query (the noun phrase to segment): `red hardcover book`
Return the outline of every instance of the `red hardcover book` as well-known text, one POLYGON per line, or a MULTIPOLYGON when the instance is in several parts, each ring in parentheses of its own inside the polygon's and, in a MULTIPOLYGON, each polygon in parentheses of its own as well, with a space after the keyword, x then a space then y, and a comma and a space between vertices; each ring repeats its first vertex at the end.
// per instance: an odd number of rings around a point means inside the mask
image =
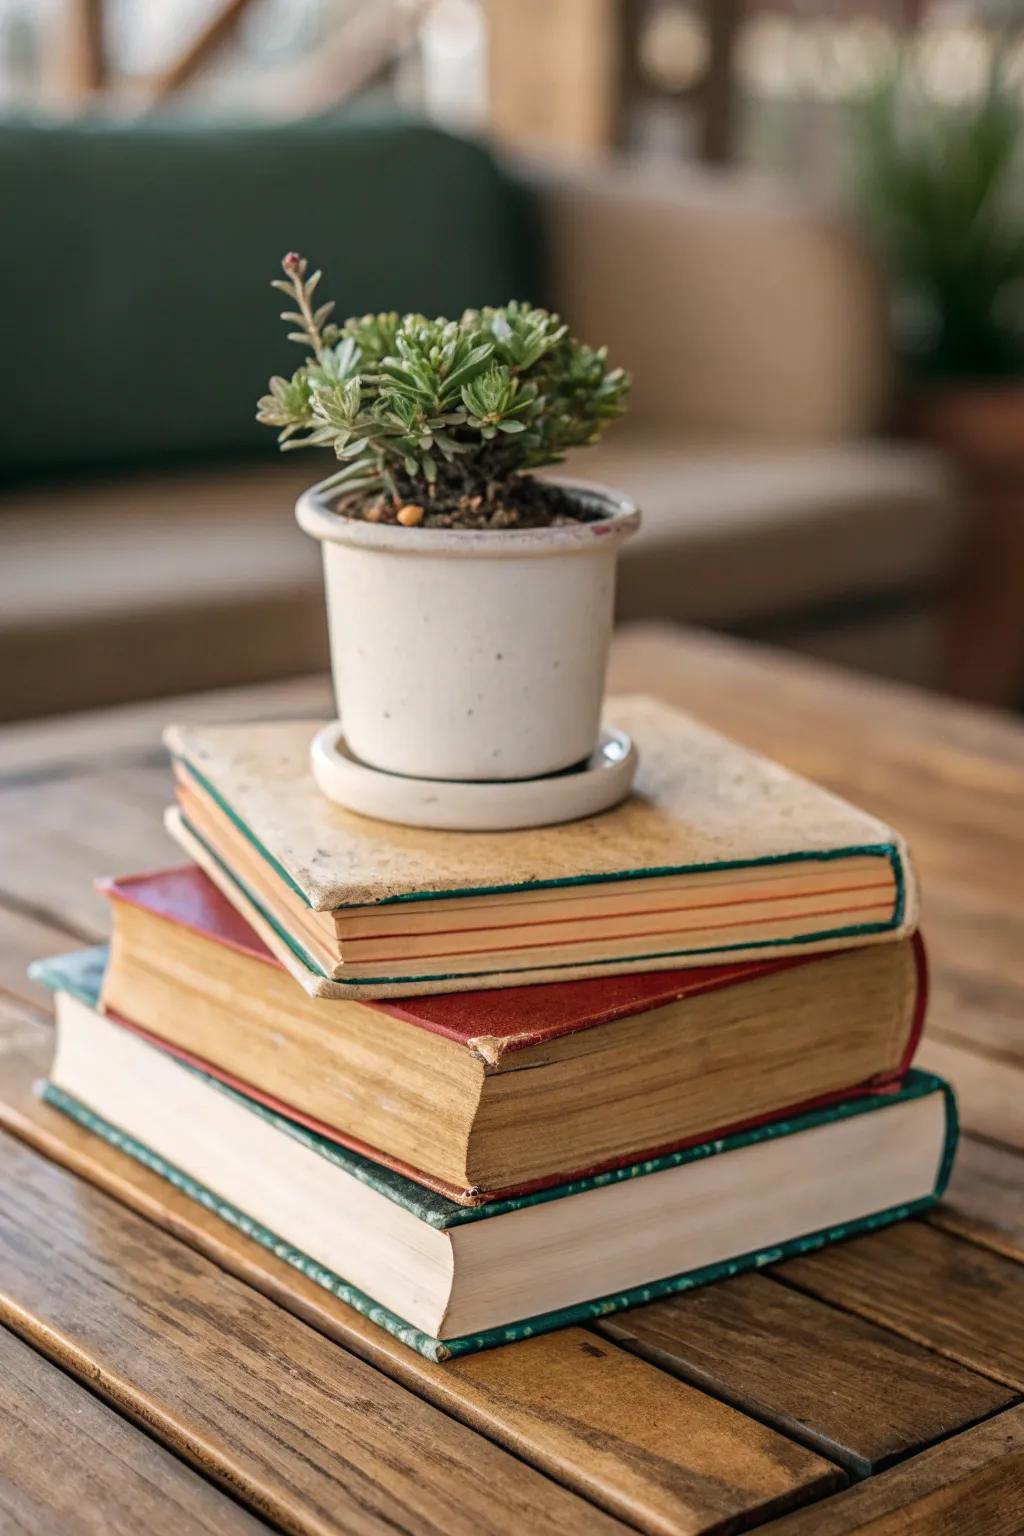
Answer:
POLYGON ((188 866, 102 884, 113 906, 114 933, 103 991, 103 1008, 128 1027, 289 1118, 468 1204, 498 1198, 602 1171, 850 1095, 895 1088, 909 1065, 922 1027, 926 993, 925 953, 918 937, 823 954, 389 1001, 310 998, 239 915, 199 869, 188 866))

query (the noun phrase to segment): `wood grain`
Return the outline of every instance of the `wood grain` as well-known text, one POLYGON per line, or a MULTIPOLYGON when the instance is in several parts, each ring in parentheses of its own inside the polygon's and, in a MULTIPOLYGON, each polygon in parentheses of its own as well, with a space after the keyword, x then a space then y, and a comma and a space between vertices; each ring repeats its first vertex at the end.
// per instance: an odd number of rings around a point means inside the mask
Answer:
POLYGON ((0 734, 0 786, 82 772, 86 768, 138 765, 144 761, 163 762, 162 731, 167 721, 181 719, 224 722, 262 719, 328 716, 332 707, 330 681, 325 675, 308 677, 175 697, 4 726, 0 734))
POLYGON ((760 1536, 847 1536, 855 1531, 863 1536, 988 1536, 1019 1536, 1024 1526, 1024 1408, 1018 1407, 826 1502, 763 1527, 760 1536))
MULTIPOLYGON (((617 637, 609 687, 657 694, 866 806, 906 832, 924 885, 925 926, 934 965, 930 1049, 953 1050, 968 1122, 986 1140, 966 1136, 945 1206, 873 1252, 868 1238, 787 1266, 785 1286, 858 1319, 1013 1390, 1020 1388, 1022 1267, 1008 1256, 1024 1257, 1024 1154, 1014 1151, 1019 1113, 999 1074, 1024 1066, 1024 914, 1018 896, 1024 853, 1024 730, 1016 720, 726 640, 648 628, 617 637)), ((703 1395, 638 1358, 628 1381, 614 1353, 594 1364, 593 1388, 575 1393, 571 1357, 589 1336, 571 1329, 551 1370, 566 1384, 548 1397, 536 1371, 519 1371, 515 1346, 449 1370, 428 1366, 291 1270, 165 1187, 112 1151, 95 1158, 90 1139, 30 1096, 48 1047, 20 969, 31 954, 105 930, 105 912, 88 887, 96 874, 176 860, 157 820, 168 782, 157 739, 167 717, 207 720, 308 715, 330 708, 326 679, 312 679, 5 728, 0 736, 0 968, 3 1089, 16 1103, 4 1113, 38 1143, 106 1185, 268 1296, 277 1296, 320 1331, 305 1346, 357 1366, 330 1338, 387 1372, 400 1386, 371 1377, 413 1416, 443 1408, 447 1429, 502 1465, 491 1482, 508 1525, 548 1524, 535 1465, 645 1530, 689 1530, 727 1509, 733 1462, 724 1450, 725 1503, 700 1460, 704 1421, 687 1416, 703 1395), (674 1435, 663 1460, 656 1431, 666 1381, 673 1389, 674 1435), (507 1456, 453 1420, 474 1426, 521 1457, 513 1476, 507 1456), (616 1407, 624 1397, 638 1405, 627 1435, 616 1407)), ((219 1469, 292 1502, 307 1529, 372 1528, 373 1499, 350 1521, 347 1500, 374 1483, 355 1446, 356 1470, 338 1499, 322 1453, 303 1461, 251 1405, 254 1393, 228 1394, 226 1372, 255 1345, 249 1334, 205 1358, 168 1362, 164 1318, 151 1345, 146 1311, 133 1315, 130 1356, 87 1332, 106 1321, 88 1310, 69 1318, 69 1294, 54 1299, 39 1275, 36 1317, 21 1316, 50 1347, 71 1350, 78 1369, 95 1371, 97 1354, 129 1413, 152 1397, 164 1437, 194 1435, 219 1469), (260 1431, 247 1463, 230 1435, 251 1412, 260 1431), (211 1418, 218 1389, 231 1398, 228 1430, 211 1418), (191 1386, 174 1373, 193 1369, 199 1411, 191 1412, 191 1386)), ((829 1534, 861 1528, 971 1536, 1008 1531, 1021 1505, 1018 1410, 1012 1408, 770 1528, 829 1534)), ((47 1177, 66 1181, 63 1215, 85 1275, 111 1276, 111 1294, 126 1307, 123 1273, 104 1243, 130 1216, 52 1168, 47 1177)), ((922 1433, 899 1395, 884 1425, 872 1424, 858 1451, 922 1433)), ((817 1334, 809 1333, 803 1353, 794 1338, 787 1368, 801 1382, 822 1364, 817 1334)), ((448 1507, 427 1477, 427 1505, 404 1506, 395 1523, 447 1519, 448 1507)), ((172 1243, 182 1263, 205 1266, 211 1298, 238 1283, 172 1243)), ((381 1474, 400 1504, 411 1477, 408 1456, 381 1474)), ((609 1519, 562 1492, 560 1522, 609 1519)), ((141 1226, 135 1229, 135 1262, 171 1239, 141 1226)), ((257 1294, 243 1293, 286 1331, 302 1325, 257 1294)), ((732 1375, 750 1387, 745 1347, 737 1343, 732 1375)), ((767 1518, 763 1492, 736 1521, 767 1518)), ((302 1366, 295 1381, 284 1376, 287 1401, 306 1392, 302 1366)), ((477 1508, 470 1494, 455 1519, 473 1523, 477 1508)))
POLYGON ((285 1530, 307 1536, 393 1536, 396 1531, 452 1536, 530 1530, 610 1536, 622 1526, 411 1394, 151 1225, 10 1138, 0 1138, 0 1320, 183 1456, 285 1530))
POLYGON ((48 1044, 36 1024, 37 1038, 25 1040, 6 1059, 0 1124, 155 1222, 405 1386, 644 1532, 682 1535, 767 1518, 775 1508, 819 1495, 843 1483, 843 1474, 744 1415, 577 1328, 438 1367, 421 1358, 289 1266, 36 1097, 31 1086, 46 1071, 48 1044))
POLYGON ((916 1057, 916 1064, 947 1078, 956 1091, 961 1124, 964 1128, 982 1137, 997 1141, 1024 1152, 1024 1066, 979 1052, 966 1045, 926 1036, 916 1057))
POLYGON ((603 1320, 597 1327, 604 1334, 840 1462, 858 1477, 866 1476, 1012 1404, 1014 1392, 866 1321, 775 1282, 766 1275, 750 1275, 603 1320))
POLYGON ((8 1536, 158 1536, 181 1536, 183 1530, 198 1536, 258 1536, 269 1529, 5 1329, 0 1329, 0 1529, 8 1536))
POLYGON ((786 1261, 774 1270, 777 1279, 875 1322, 1018 1391, 1024 1390, 1024 1268, 1008 1259, 918 1220, 859 1238, 813 1255, 786 1261))
POLYGON ((951 1181, 944 1202, 927 1217, 930 1223, 1024 1263, 1024 1155, 968 1137, 961 1139, 951 1181))
POLYGON ((66 925, 72 932, 95 941, 109 930, 105 899, 93 890, 93 883, 99 875, 180 864, 183 856, 163 830, 161 812, 171 798, 169 769, 163 761, 152 765, 113 769, 102 774, 88 773, 9 787, 0 791, 0 901, 7 890, 45 922, 66 925))
POLYGON ((59 953, 95 941, 92 934, 83 935, 70 932, 65 923, 50 921, 31 912, 4 907, 0 899, 0 996, 47 1013, 51 1012, 52 1004, 49 989, 27 978, 27 967, 31 961, 45 955, 59 953))

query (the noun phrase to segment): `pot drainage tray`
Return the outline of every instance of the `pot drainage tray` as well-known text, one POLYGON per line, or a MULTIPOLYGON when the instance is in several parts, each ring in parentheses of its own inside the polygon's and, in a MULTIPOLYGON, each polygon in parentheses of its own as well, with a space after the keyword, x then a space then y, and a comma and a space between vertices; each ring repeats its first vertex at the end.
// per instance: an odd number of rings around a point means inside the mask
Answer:
POLYGON ((595 753, 578 767, 539 778, 507 781, 461 781, 425 779, 395 774, 366 765, 351 753, 338 720, 322 728, 313 739, 310 752, 312 774, 321 792, 336 803, 361 814, 406 825, 451 831, 496 831, 539 827, 590 816, 616 805, 629 793, 637 765, 637 754, 629 735, 613 728, 603 729, 595 753))

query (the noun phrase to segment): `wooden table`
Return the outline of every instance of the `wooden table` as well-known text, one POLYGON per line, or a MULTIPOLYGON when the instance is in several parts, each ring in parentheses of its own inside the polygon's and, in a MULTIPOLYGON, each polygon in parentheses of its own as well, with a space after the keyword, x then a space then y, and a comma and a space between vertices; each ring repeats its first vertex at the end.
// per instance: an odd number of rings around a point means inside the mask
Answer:
POLYGON ((28 959, 101 936, 106 917, 91 878, 175 860, 158 821, 170 788, 158 731, 168 714, 205 719, 328 712, 323 679, 8 728, 0 737, 0 1055, 6 1132, 0 1132, 0 1440, 0 1531, 16 1532, 360 1533, 722 1533, 756 1527, 783 1536, 909 1532, 972 1536, 1024 1531, 1024 890, 1024 730, 1014 721, 728 642, 644 629, 619 638, 611 686, 658 693, 872 808, 908 833, 922 874, 935 978, 930 1027, 920 1059, 956 1082, 967 1133, 947 1203, 928 1218, 647 1308, 438 1367, 427 1363, 112 1150, 83 1172, 90 1139, 33 1098, 31 1083, 47 1069, 49 1001, 23 974, 28 959))

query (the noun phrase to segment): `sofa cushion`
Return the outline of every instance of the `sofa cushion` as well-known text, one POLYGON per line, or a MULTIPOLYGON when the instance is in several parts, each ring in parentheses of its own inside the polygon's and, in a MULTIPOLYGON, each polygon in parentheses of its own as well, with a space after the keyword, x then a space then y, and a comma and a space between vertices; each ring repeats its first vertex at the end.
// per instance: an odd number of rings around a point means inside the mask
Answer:
POLYGON ((862 601, 879 595, 932 591, 946 580, 960 539, 963 515, 941 458, 916 446, 878 442, 803 448, 682 445, 668 437, 636 437, 625 431, 580 454, 569 470, 626 491, 643 509, 642 528, 624 551, 618 587, 621 618, 663 618, 727 628, 756 629, 760 621, 862 601))
POLYGON ((322 296, 336 297, 342 315, 394 308, 443 314, 536 291, 529 195, 501 171, 483 148, 419 123, 334 116, 295 123, 230 126, 185 119, 0 125, 0 193, 8 232, 0 247, 0 282, 5 296, 4 367, 0 383, 0 473, 9 476, 73 465, 111 465, 150 458, 273 450, 273 434, 254 422, 255 403, 270 374, 291 371, 303 354, 285 339, 280 298, 268 286, 285 251, 297 247, 326 272, 322 296))
MULTIPOLYGON (((212 472, 139 477, 11 492, 0 515, 0 718, 11 718, 299 673, 325 664, 327 655, 319 550, 296 526, 291 511, 296 494, 325 467, 301 454, 280 461, 212 472)), ((936 603, 955 555, 960 516, 936 461, 918 451, 882 445, 853 449, 772 451, 682 448, 668 440, 634 440, 623 434, 569 468, 628 491, 644 509, 644 526, 624 550, 620 579, 620 617, 698 622, 821 649, 823 629, 843 630, 846 659, 878 666, 871 606, 882 599, 883 620, 936 603)), ((895 656, 880 671, 907 675, 910 662, 895 656)), ((920 673, 918 645, 911 675, 918 681, 936 681, 920 673)))

